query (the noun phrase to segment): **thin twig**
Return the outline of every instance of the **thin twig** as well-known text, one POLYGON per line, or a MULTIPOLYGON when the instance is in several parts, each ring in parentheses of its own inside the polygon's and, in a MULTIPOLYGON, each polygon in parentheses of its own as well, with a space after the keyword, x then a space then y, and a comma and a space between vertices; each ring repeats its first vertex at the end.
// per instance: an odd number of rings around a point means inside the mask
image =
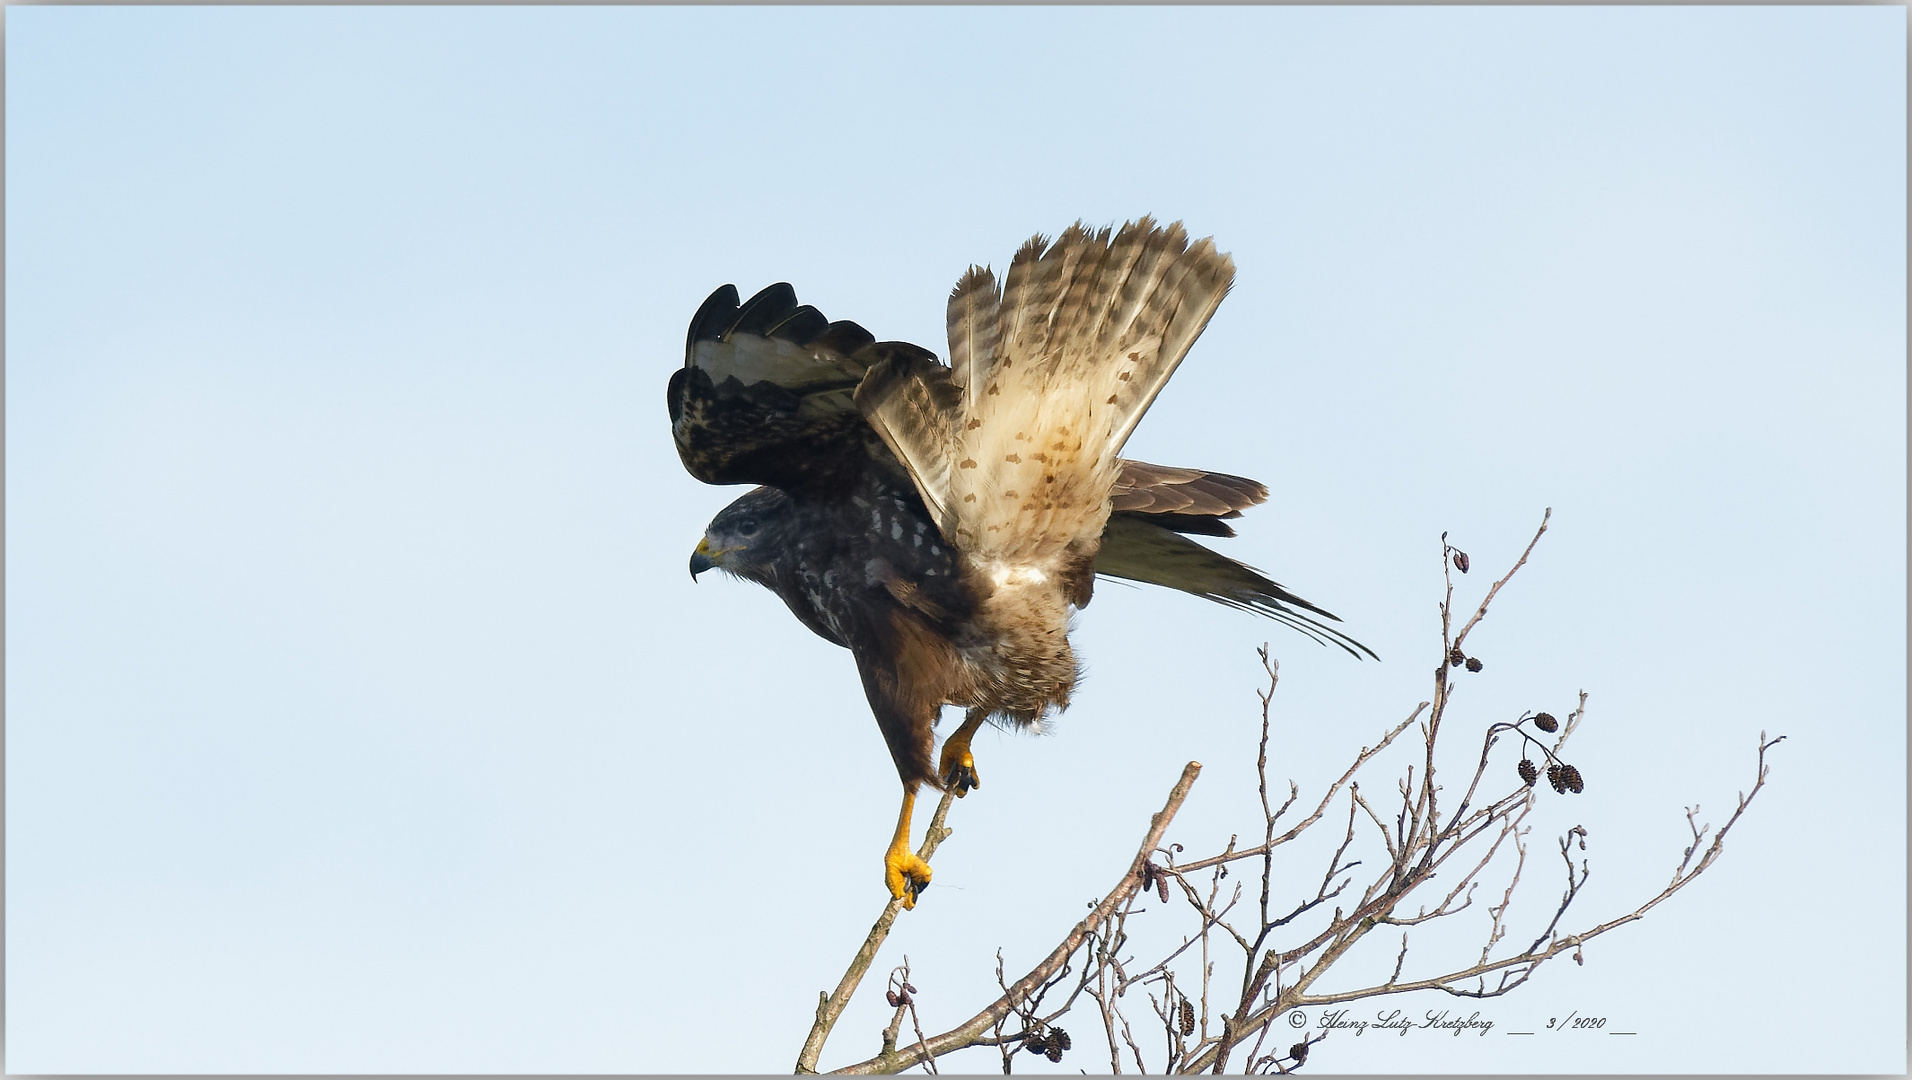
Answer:
MULTIPOLYGON (((858 987, 903 907, 902 899, 892 898, 885 907, 833 992, 820 994, 815 1019, 799 1055, 795 1070, 798 1074, 815 1073, 819 1056, 835 1024, 858 987)), ((953 833, 944 824, 955 798, 954 790, 945 792, 937 807, 918 853, 919 858, 927 862, 943 840, 953 833)))
POLYGON ((978 1043, 990 1026, 1052 975, 1078 950, 1088 935, 1140 886, 1143 864, 1161 843, 1161 837, 1181 806, 1201 769, 1199 763, 1189 762, 1171 792, 1163 809, 1151 817, 1151 825, 1129 868, 1111 892, 1082 920, 1044 960, 1009 988, 1006 993, 969 1020, 948 1032, 929 1038, 923 1047, 901 1050, 889 1059, 879 1056, 836 1071, 845 1074, 867 1074, 899 1071, 915 1065, 923 1054, 939 1056, 978 1043))

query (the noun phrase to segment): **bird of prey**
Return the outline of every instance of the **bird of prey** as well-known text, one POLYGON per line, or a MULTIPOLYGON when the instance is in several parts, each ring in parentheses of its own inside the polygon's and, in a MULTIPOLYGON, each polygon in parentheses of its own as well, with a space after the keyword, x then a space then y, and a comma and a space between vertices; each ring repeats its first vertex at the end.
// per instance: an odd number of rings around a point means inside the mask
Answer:
POLYGON ((732 284, 712 292, 690 322, 685 363, 668 381, 668 406, 675 442, 688 472, 708 484, 759 484, 712 519, 689 562, 692 576, 713 567, 766 586, 813 632, 850 651, 902 782, 904 799, 883 869, 890 895, 912 908, 932 871, 909 847, 913 801, 922 784, 963 794, 980 783, 969 742, 984 721, 1024 728, 1067 706, 1080 671, 1067 636, 1071 612, 1088 605, 1097 574, 1157 584, 1268 616, 1356 655, 1373 652, 1327 624, 1337 617, 1187 536, 1233 536, 1227 521, 1268 497, 1264 485, 1242 477, 1122 459, 1123 444, 1214 313, 1233 281, 1234 263, 1207 238, 1191 244, 1179 222, 1162 228, 1146 217, 1116 230, 1072 226, 1050 242, 1039 234, 1017 250, 1000 285, 990 269, 971 266, 947 301, 949 363, 913 343, 879 340, 854 322, 829 320, 779 282, 741 303, 732 284), (933 727, 946 703, 967 711, 933 762, 933 727))

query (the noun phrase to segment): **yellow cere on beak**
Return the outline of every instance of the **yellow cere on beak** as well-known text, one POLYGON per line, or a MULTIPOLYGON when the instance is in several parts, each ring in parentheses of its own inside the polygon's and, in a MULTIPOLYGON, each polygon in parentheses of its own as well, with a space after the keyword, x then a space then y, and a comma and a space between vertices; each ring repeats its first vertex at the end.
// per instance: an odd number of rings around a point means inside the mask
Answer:
POLYGON ((720 552, 710 546, 707 538, 700 540, 690 559, 690 573, 694 582, 699 574, 718 565, 717 560, 720 552))

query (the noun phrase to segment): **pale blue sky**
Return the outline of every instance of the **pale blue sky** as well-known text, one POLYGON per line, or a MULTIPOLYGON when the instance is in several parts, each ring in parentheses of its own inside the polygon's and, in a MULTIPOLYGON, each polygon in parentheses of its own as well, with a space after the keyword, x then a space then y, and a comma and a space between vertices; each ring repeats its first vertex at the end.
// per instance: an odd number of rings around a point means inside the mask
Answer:
MULTIPOLYGON (((1905 1066, 1905 11, 1901 8, 1210 9, 14 8, 7 10, 7 1067, 12 1071, 788 1071, 815 1005, 876 913, 896 782, 850 663, 754 586, 684 572, 705 520, 737 492, 700 486, 675 461, 662 400, 689 315, 715 285, 788 281, 827 314, 942 351, 942 298, 970 261, 1003 263, 1029 233, 1156 213, 1234 253, 1238 285, 1128 448, 1133 456, 1260 477, 1276 492, 1224 548, 1334 611, 1385 660, 1359 664, 1257 618, 1161 592, 1103 587, 1076 634, 1091 674, 1052 737, 978 739, 985 788, 961 805, 926 902, 903 919, 878 967, 911 957, 927 1024, 946 1028, 987 998, 996 950, 1026 968, 1111 884, 1184 761, 1209 766, 1170 837, 1199 851, 1253 828, 1256 643, 1283 660, 1273 772, 1311 789, 1429 692, 1442 530, 1475 557, 1465 600, 1508 565, 1549 505, 1555 528, 1471 642, 1485 662, 1450 714, 1470 728, 1592 694, 1575 751, 1588 791, 1537 808, 1535 856, 1574 823, 1590 830, 1594 875, 1573 922, 1603 921, 1660 888, 1684 847, 1684 805, 1717 823, 1751 779, 1757 733, 1786 734, 1769 787, 1706 879, 1482 1012, 1514 1030, 1569 1011, 1610 1017, 1634 1038, 1333 1037, 1309 1064, 1332 1071, 1902 1071, 1905 1066)), ((873 986, 841 1024, 825 1065, 867 1057, 886 1012, 873 986)), ((1415 947, 1427 961, 1479 952, 1473 926, 1415 947)), ((1533 911, 1559 894, 1552 864, 1529 885, 1533 911)))

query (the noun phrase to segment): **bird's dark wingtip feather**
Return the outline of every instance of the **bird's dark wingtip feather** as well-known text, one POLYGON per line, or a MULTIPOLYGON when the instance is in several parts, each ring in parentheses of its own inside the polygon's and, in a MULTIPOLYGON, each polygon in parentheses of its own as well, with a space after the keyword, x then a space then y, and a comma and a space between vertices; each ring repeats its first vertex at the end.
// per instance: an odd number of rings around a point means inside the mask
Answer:
POLYGON ((749 334, 768 337, 769 328, 793 316, 799 307, 793 287, 788 282, 777 282, 763 288, 742 305, 732 323, 724 330, 723 337, 727 339, 738 334, 749 334))
POLYGON ((786 340, 799 345, 807 345, 821 337, 829 329, 830 321, 813 306, 803 304, 766 330, 766 336, 786 340))
POLYGON ((860 325, 850 320, 840 320, 829 324, 819 337, 808 343, 818 348, 834 351, 843 356, 852 356, 864 347, 875 343, 874 335, 860 325))
POLYGON ((725 329, 734 319, 739 307, 739 294, 734 284, 725 284, 712 292, 698 309, 690 322, 686 345, 686 366, 691 363, 690 354, 698 341, 720 339, 725 329))

